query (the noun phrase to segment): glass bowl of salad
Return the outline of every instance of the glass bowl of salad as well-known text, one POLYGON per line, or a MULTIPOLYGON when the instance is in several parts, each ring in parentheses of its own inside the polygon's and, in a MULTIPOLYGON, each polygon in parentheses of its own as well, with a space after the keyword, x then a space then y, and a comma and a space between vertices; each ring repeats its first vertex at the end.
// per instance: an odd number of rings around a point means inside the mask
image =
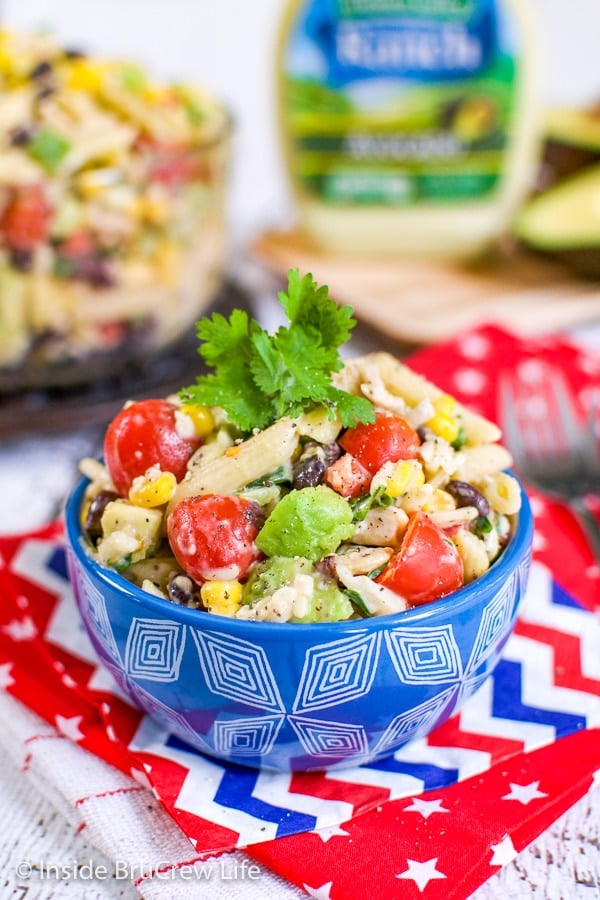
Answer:
POLYGON ((48 35, 27 35, 1 30, 0 37, 0 390, 84 383, 103 374, 113 374, 133 361, 144 361, 176 343, 216 295, 223 282, 227 251, 226 197, 232 128, 228 112, 212 97, 192 85, 159 83, 135 63, 94 58, 59 45, 48 35))
POLYGON ((288 291, 280 296, 290 323, 270 336, 242 310, 200 321, 201 353, 212 370, 175 396, 128 403, 106 429, 103 460, 82 460, 83 478, 66 506, 69 571, 82 620, 101 659, 133 701, 202 753, 238 764, 278 771, 335 769, 372 762, 425 735, 459 709, 491 673, 512 630, 527 581, 532 545, 532 515, 497 426, 472 412, 388 354, 377 353, 343 362, 337 352, 352 328, 351 310, 335 305, 310 277, 291 271, 288 291), (313 355, 298 354, 306 343, 313 355))

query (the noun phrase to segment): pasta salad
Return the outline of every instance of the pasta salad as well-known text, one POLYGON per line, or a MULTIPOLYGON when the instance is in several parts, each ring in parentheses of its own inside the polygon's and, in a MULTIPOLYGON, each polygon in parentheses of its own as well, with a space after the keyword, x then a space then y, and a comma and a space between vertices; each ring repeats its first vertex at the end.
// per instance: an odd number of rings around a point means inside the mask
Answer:
POLYGON ((108 425, 104 443, 104 462, 85 458, 80 467, 89 480, 82 516, 83 529, 95 558, 152 594, 201 611, 257 621, 324 622, 400 612, 447 595, 483 575, 506 548, 521 504, 520 483, 506 471, 512 461, 496 425, 471 411, 389 354, 377 353, 334 362, 326 342, 334 330, 336 347, 354 324, 348 307, 338 308, 311 279, 291 272, 288 293, 281 296, 291 325, 270 336, 238 310, 227 320, 217 314, 199 324, 200 352, 215 370, 176 396, 138 401, 126 405, 108 425), (246 427, 256 396, 246 393, 242 375, 233 380, 232 368, 242 363, 260 398, 261 418, 269 404, 282 411, 254 428, 246 427), (286 347, 298 348, 307 336, 314 353, 299 366, 285 365, 286 347), (272 384, 261 367, 266 361, 272 384), (219 395, 224 405, 209 402, 219 395))
POLYGON ((229 154, 230 121, 224 109, 208 94, 190 85, 160 83, 135 63, 89 56, 79 50, 61 46, 48 34, 24 34, 0 29, 0 370, 21 367, 25 376, 35 365, 85 357, 93 352, 141 346, 163 347, 191 325, 219 285, 225 258, 224 192, 229 154))

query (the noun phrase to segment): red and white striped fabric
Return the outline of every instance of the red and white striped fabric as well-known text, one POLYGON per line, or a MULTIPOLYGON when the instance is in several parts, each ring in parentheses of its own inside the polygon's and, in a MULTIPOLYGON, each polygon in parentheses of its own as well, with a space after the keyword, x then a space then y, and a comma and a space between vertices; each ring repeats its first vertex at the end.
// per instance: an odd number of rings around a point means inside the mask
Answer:
MULTIPOLYGON (((376 891, 387 897, 466 897, 541 832, 591 787, 600 769, 600 621, 589 612, 600 607, 600 574, 580 529, 569 510, 532 491, 536 525, 535 560, 530 589, 498 670, 457 715, 426 739, 403 749, 396 757, 397 768, 362 767, 337 773, 305 773, 292 776, 261 774, 220 765, 189 752, 121 696, 96 659, 79 624, 64 567, 61 523, 52 523, 34 534, 0 538, 0 686, 48 724, 33 718, 21 734, 24 766, 46 759, 51 769, 71 768, 72 753, 84 747, 103 763, 102 788, 85 791, 85 782, 74 779, 65 793, 67 805, 86 821, 87 811, 109 804, 133 811, 150 784, 160 802, 160 817, 169 814, 181 830, 160 864, 199 865, 207 855, 226 854, 223 859, 236 861, 239 848, 315 898, 366 898, 376 891)), ((560 367, 583 409, 592 385, 600 383, 600 357, 557 339, 524 342, 496 328, 485 328, 416 355, 411 364, 464 402, 495 419, 498 376, 505 370, 531 380, 543 378, 549 365, 560 367)), ((161 882, 151 867, 136 879, 147 897, 161 882)), ((128 835, 135 820, 120 812, 120 821, 128 835)), ((137 844, 119 840, 131 855, 137 844)), ((2 703, 0 720, 11 717, 2 703)), ((163 819, 165 838, 174 839, 163 819)))

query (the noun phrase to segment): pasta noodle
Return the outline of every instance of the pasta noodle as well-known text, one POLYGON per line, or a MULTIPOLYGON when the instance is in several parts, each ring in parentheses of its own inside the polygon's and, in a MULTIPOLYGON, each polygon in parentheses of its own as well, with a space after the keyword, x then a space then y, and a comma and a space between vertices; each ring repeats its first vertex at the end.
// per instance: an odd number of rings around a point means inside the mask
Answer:
MULTIPOLYGON (((345 389, 355 393, 363 392, 361 386, 363 382, 372 385, 370 373, 374 367, 384 386, 391 394, 404 398, 410 406, 415 406, 423 400, 440 398, 445 393, 438 387, 394 358, 391 354, 380 352, 362 356, 351 361, 340 379, 345 389)), ((497 442, 501 436, 501 431, 494 423, 458 404, 457 411, 465 431, 469 443, 474 445, 497 442)))

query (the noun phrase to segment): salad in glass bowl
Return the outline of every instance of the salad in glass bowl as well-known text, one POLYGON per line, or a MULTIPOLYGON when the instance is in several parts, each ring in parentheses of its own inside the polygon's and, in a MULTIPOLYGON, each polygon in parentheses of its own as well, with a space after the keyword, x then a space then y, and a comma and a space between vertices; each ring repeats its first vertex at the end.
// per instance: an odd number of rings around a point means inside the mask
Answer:
POLYGON ((226 111, 214 98, 187 84, 160 84, 136 64, 93 57, 61 46, 48 35, 25 35, 2 30, 0 34, 0 386, 52 385, 71 372, 73 380, 83 382, 102 370, 111 371, 133 358, 140 359, 171 344, 187 331, 222 284, 227 247, 224 205, 232 125, 226 111))
POLYGON ((89 554, 99 565, 115 570, 149 594, 206 614, 261 622, 325 623, 398 613, 444 598, 484 575, 504 553, 511 540, 522 501, 520 483, 507 471, 512 461, 496 425, 474 413, 390 355, 380 352, 344 361, 339 352, 354 324, 351 308, 335 304, 310 276, 290 271, 288 289, 279 296, 289 324, 270 334, 240 309, 227 318, 216 313, 198 322, 199 351, 209 370, 176 396, 127 403, 106 428, 103 461, 84 459, 80 468, 88 480, 79 514, 89 554))

